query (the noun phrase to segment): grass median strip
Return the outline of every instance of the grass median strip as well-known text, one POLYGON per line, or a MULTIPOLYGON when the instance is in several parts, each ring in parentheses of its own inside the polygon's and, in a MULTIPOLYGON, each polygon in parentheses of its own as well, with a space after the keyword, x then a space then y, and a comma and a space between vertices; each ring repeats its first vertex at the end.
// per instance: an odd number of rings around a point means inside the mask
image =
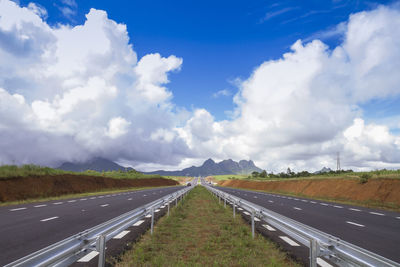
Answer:
POLYGON ((278 249, 276 245, 258 234, 252 239, 250 226, 239 216, 233 219, 231 208, 224 208, 204 187, 196 186, 178 207, 172 210, 170 216, 161 218, 155 227, 154 234, 146 233, 132 250, 126 252, 122 257, 122 261, 114 264, 121 267, 130 266, 213 266, 298 266, 286 254, 278 249))

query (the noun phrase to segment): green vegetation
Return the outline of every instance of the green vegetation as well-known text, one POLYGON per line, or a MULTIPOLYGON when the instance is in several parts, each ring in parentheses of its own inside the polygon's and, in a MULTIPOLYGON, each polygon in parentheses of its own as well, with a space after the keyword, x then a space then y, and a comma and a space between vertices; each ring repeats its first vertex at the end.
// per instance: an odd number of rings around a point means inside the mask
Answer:
POLYGON ((261 173, 255 172, 249 175, 219 175, 211 176, 216 180, 240 179, 249 180, 256 180, 260 181, 273 180, 278 180, 287 179, 294 180, 313 179, 336 178, 360 179, 360 183, 366 183, 369 179, 380 178, 387 178, 400 179, 400 169, 396 170, 389 170, 385 169, 366 172, 355 172, 351 170, 332 171, 324 173, 319 174, 315 174, 304 171, 299 172, 295 173, 288 168, 287 172, 283 172, 275 174, 271 172, 272 173, 267 173, 264 169, 261 173))
POLYGON ((248 178, 248 175, 240 175, 231 174, 227 175, 217 175, 211 176, 216 180, 220 180, 237 179, 244 179, 248 178))
POLYGON ((259 235, 252 239, 250 227, 239 215, 233 220, 231 208, 224 208, 204 187, 198 186, 184 199, 182 204, 172 210, 170 217, 161 218, 157 224, 153 235, 146 233, 131 251, 126 252, 119 263, 113 262, 110 264, 118 266, 297 266, 286 254, 277 249, 276 245, 259 235))
POLYGON ((12 165, 6 165, 0 166, 0 179, 3 178, 19 177, 36 176, 58 175, 69 174, 78 175, 99 176, 111 178, 122 179, 153 178, 159 178, 163 176, 157 175, 146 175, 141 173, 134 170, 124 171, 113 171, 99 172, 91 170, 88 170, 84 172, 77 172, 67 171, 34 165, 29 165, 24 165, 20 166, 12 165))

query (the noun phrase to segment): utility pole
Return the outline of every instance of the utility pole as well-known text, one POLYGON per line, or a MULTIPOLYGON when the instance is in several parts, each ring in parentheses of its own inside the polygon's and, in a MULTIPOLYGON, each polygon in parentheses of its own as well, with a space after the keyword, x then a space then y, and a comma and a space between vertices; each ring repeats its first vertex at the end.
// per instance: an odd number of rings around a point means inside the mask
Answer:
POLYGON ((340 171, 341 167, 340 166, 340 152, 337 152, 337 171, 340 171))

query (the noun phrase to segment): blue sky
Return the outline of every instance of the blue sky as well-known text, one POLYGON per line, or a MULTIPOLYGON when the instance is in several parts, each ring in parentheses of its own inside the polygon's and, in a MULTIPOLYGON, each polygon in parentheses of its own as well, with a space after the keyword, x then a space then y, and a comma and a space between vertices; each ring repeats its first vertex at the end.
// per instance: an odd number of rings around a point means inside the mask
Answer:
MULTIPOLYGON (((342 40, 340 35, 326 36, 324 33, 333 31, 338 24, 347 20, 350 14, 365 10, 370 10, 381 4, 389 4, 394 1, 358 1, 354 0, 312 1, 200 1, 103 1, 99 0, 69 1, 58 1, 40 0, 35 2, 45 7, 48 13, 47 21, 51 26, 59 23, 77 25, 84 23, 86 14, 93 8, 104 10, 108 13, 108 17, 118 23, 123 23, 127 25, 130 40, 139 58, 149 53, 159 52, 162 56, 175 55, 184 59, 180 72, 169 75, 171 82, 167 87, 173 92, 173 102, 177 105, 192 110, 196 108, 205 108, 218 120, 229 118, 229 112, 235 107, 231 99, 238 89, 235 83, 235 79, 247 79, 254 69, 264 61, 280 58, 297 39, 308 40, 319 37, 327 44, 334 47, 342 40), (213 94, 222 90, 228 90, 231 95, 214 97, 213 94), (63 15, 62 8, 68 8, 72 11, 63 15)), ((379 102, 386 107, 380 110, 380 114, 398 112, 397 102, 390 101, 386 103, 379 102)), ((377 114, 373 105, 365 104, 366 116, 376 119, 377 114)), ((24 1, 20 4, 27 5, 30 1, 24 1)))
POLYGON ((341 154, 343 167, 358 170, 400 167, 400 1, 259 1, 96 1, 57 0, 18 1, 0 0, 0 163, 31 163, 54 166, 66 161, 80 162, 96 157, 103 157, 140 170, 177 169, 200 164, 206 159, 222 160, 230 158, 234 160, 250 159, 266 171, 315 170, 325 167, 335 168, 337 151, 341 154))

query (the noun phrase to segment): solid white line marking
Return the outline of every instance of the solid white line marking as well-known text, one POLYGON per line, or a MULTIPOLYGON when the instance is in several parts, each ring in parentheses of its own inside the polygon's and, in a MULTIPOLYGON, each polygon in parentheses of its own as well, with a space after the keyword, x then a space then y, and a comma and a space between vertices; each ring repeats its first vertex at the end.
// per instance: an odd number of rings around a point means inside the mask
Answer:
POLYGON ((361 210, 353 208, 349 208, 349 210, 360 212, 361 210))
POLYGON ((137 226, 141 225, 144 221, 145 220, 141 220, 137 221, 137 222, 133 224, 133 226, 137 226))
POLYGON ((263 227, 264 227, 268 230, 271 231, 275 231, 277 230, 272 227, 266 224, 264 224, 263 227))
POLYGON ((10 211, 16 211, 28 209, 25 207, 21 208, 10 209, 10 211))
POLYGON ((297 210, 303 210, 301 208, 295 207, 293 208, 297 210))
POLYGON ((300 245, 288 237, 286 236, 278 236, 287 243, 292 246, 300 246, 300 245))
POLYGON ((58 216, 53 216, 55 217, 52 217, 40 220, 42 222, 44 222, 59 218, 58 216))
POLYGON ((333 267, 333 266, 324 260, 319 257, 317 259, 317 264, 321 266, 322 267, 333 267))
POLYGON ((77 261, 78 262, 88 262, 98 255, 100 253, 96 251, 93 251, 89 253, 77 261))
POLYGON ((71 201, 67 201, 70 203, 76 202, 76 200, 69 200, 71 201))
POLYGON ((52 203, 55 205, 59 205, 64 203, 62 202, 61 202, 52 203))
POLYGON ((361 227, 365 227, 365 225, 360 224, 348 221, 346 221, 346 223, 361 227))
POLYGON ((45 204, 41 204, 43 205, 39 205, 33 206, 36 208, 44 207, 48 205, 45 204))
POLYGON ((128 230, 124 231, 123 231, 117 235, 112 238, 114 239, 121 239, 131 231, 126 231, 128 230))
POLYGON ((336 205, 332 207, 339 208, 344 208, 341 206, 336 205))
POLYGON ((374 212, 370 212, 368 213, 381 216, 385 216, 385 214, 374 212))

